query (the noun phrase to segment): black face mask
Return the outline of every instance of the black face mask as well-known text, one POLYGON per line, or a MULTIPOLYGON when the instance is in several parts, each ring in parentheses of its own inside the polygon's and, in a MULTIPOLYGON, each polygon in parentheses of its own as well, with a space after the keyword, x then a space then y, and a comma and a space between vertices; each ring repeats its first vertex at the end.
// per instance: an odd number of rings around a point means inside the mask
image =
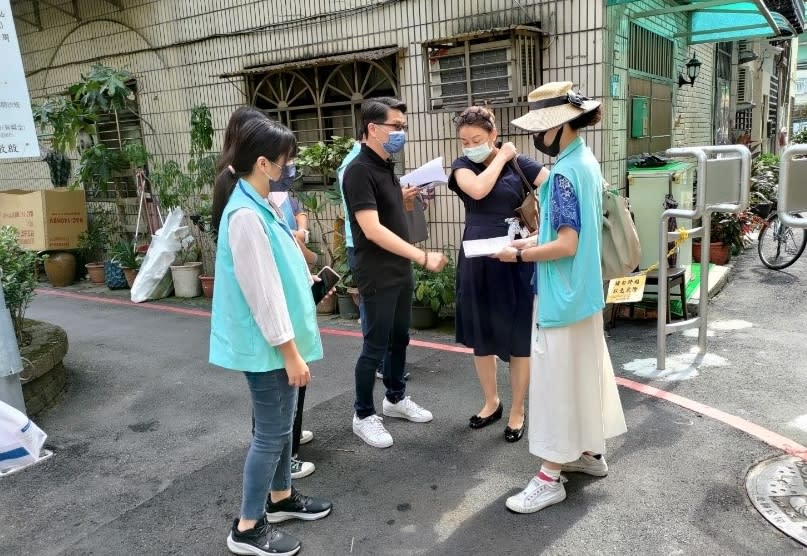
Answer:
POLYGON ((534 136, 534 145, 537 150, 551 157, 556 157, 560 151, 560 142, 562 135, 562 128, 559 129, 553 142, 551 145, 546 145, 544 139, 546 135, 547 131, 536 133, 534 136))

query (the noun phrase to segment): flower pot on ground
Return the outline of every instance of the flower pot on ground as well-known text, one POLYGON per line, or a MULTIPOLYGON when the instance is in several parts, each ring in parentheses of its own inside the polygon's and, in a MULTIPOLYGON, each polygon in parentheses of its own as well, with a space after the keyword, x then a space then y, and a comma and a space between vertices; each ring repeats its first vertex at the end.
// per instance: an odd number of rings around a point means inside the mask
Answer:
POLYGON ((129 287, 125 275, 124 271, 120 264, 111 260, 104 263, 105 279, 105 283, 110 290, 123 289, 129 287))
POLYGON ((175 293, 175 297, 188 298, 199 297, 202 293, 200 278, 202 267, 202 262, 191 262, 183 265, 171 266, 171 270, 175 293))
POLYGON ((128 287, 131 289, 132 288, 137 275, 140 269, 126 268, 128 267, 122 267, 123 269, 124 275, 126 279, 128 287))
POLYGON ((88 263, 84 265, 87 270, 89 281, 94 284, 105 284, 105 268, 104 263, 88 263))
POLYGON ((355 320, 359 318, 359 313, 357 304, 354 302, 353 297, 345 292, 341 293, 337 293, 339 312, 341 318, 349 320, 355 320))
POLYGON ((55 287, 65 287, 73 284, 76 271, 76 258, 72 253, 66 252, 58 252, 46 255, 44 262, 45 272, 51 285, 55 287))
MULTIPOLYGON (((710 242, 710 253, 709 258, 711 263, 718 265, 723 265, 727 264, 730 258, 730 246, 719 242, 710 242)), ((693 243, 692 257, 694 262, 701 262, 701 242, 697 241, 693 243)))
POLYGON ((337 308, 337 296, 332 295, 323 299, 317 306, 317 314, 329 315, 333 314, 337 308))
POLYGON ((213 297, 214 287, 214 276, 200 276, 200 279, 202 290, 204 297, 209 299, 213 297))
POLYGON ((438 314, 429 307, 413 304, 411 312, 411 321, 410 325, 412 328, 420 330, 432 328, 437 325, 438 318, 438 314))

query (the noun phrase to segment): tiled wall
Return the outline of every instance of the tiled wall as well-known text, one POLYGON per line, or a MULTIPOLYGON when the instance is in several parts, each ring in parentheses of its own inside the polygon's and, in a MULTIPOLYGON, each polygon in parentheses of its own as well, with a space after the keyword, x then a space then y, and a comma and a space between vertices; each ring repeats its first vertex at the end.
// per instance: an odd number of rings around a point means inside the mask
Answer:
MULTIPOLYGON (((421 43, 430 39, 449 37, 462 32, 538 22, 547 33, 542 52, 543 80, 574 80, 588 95, 601 97, 606 93, 601 63, 607 46, 604 41, 604 1, 570 0, 539 1, 479 0, 393 0, 371 3, 358 0, 309 0, 305 2, 275 2, 236 0, 209 2, 126 0, 122 10, 107 2, 77 2, 82 15, 80 22, 42 3, 42 32, 21 21, 17 25, 29 87, 34 99, 61 92, 95 61, 129 70, 136 75, 147 148, 167 157, 181 159, 188 150, 189 111, 193 105, 204 103, 211 108, 215 127, 221 131, 234 107, 246 101, 245 84, 241 79, 223 80, 216 76, 257 64, 267 64, 398 44, 404 50, 399 69, 400 90, 410 107, 410 139, 406 153, 407 166, 413 168, 441 154, 448 165, 461 152, 451 121, 453 114, 428 112, 421 43)), ((455 197, 446 190, 429 209, 433 245, 458 244, 463 212, 455 197)), ((0 165, 0 189, 17 188, 33 189, 50 187, 45 163, 25 160, 0 165)), ((519 134, 505 123, 522 113, 522 109, 496 109, 504 139, 515 141, 522 152, 535 153, 528 136, 519 134)), ((588 139, 600 158, 609 156, 603 147, 611 131, 607 124, 588 132, 588 139)), ((215 139, 217 146, 223 137, 217 132, 215 139)), ((67 8, 68 0, 55 0, 67 8)))
MULTIPOLYGON (((609 82, 613 75, 619 80, 618 94, 611 99, 610 113, 612 133, 609 138, 608 146, 609 150, 604 167, 605 177, 613 184, 624 184, 626 173, 626 143, 628 132, 628 80, 629 24, 631 15, 655 9, 677 5, 673 2, 661 0, 644 0, 625 4, 607 7, 607 32, 609 44, 613 45, 613 55, 605 61, 605 75, 609 82)), ((712 44, 688 46, 683 39, 675 39, 675 71, 680 71, 694 52, 703 65, 694 86, 674 87, 673 126, 673 146, 709 145, 713 143, 712 137, 713 133, 714 53, 715 48, 712 44)), ((660 35, 670 38, 688 28, 686 16, 681 14, 659 16, 637 20, 639 24, 660 35)))

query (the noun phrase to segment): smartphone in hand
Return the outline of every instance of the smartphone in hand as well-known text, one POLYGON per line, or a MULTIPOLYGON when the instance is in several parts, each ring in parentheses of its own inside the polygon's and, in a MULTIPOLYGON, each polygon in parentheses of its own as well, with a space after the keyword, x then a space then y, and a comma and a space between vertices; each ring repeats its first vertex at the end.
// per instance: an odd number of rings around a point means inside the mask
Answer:
POLYGON ((341 276, 328 266, 324 266, 317 275, 320 279, 320 281, 316 281, 311 287, 315 304, 318 304, 336 285, 341 280, 341 276))

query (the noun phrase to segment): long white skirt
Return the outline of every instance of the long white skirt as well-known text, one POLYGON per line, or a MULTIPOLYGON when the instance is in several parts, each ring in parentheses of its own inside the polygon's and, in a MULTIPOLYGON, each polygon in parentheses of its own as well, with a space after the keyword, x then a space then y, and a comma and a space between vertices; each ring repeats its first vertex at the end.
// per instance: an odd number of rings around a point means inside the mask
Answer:
POLYGON ((578 459, 583 452, 605 453, 605 439, 623 434, 627 430, 610 357, 604 336, 602 311, 589 318, 566 327, 533 329, 529 397, 529 449, 532 454, 554 463, 566 463, 578 459))

